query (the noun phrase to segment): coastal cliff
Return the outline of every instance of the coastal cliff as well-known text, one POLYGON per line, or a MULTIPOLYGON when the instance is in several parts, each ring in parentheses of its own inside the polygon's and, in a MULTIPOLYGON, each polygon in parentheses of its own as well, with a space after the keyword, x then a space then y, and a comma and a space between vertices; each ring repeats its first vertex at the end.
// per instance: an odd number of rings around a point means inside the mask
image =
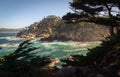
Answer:
POLYGON ((100 25, 92 23, 85 22, 75 23, 77 24, 73 23, 75 24, 70 23, 72 24, 63 23, 65 22, 59 17, 51 15, 52 16, 49 16, 45 18, 38 22, 36 22, 25 28, 17 34, 17 37, 26 38, 32 38, 41 37, 43 41, 44 40, 50 41, 57 40, 64 41, 68 40, 79 41, 99 41, 104 39, 104 36, 105 38, 108 34, 109 36, 109 31, 108 27, 107 27, 100 25))

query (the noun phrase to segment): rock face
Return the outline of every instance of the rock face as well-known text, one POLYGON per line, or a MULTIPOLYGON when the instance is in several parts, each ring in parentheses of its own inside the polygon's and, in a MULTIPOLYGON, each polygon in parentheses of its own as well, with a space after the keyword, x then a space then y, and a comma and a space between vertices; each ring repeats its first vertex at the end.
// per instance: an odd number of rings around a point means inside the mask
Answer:
POLYGON ((96 41, 103 40, 105 36, 109 35, 109 31, 108 27, 103 26, 92 23, 80 22, 82 23, 74 24, 68 24, 64 23, 64 22, 60 17, 52 16, 48 16, 48 17, 43 19, 42 21, 38 22, 35 23, 26 28, 22 31, 17 34, 18 37, 29 38, 42 37, 42 40, 52 41, 55 40, 64 41, 69 40, 80 41, 84 42, 82 41, 96 41))
POLYGON ((108 28, 104 26, 98 25, 91 23, 82 22, 75 25, 73 24, 67 24, 64 28, 60 27, 57 31, 57 36, 67 36, 67 38, 75 41, 83 41, 81 42, 86 41, 96 41, 103 40, 105 36, 106 36, 110 33, 109 32, 108 28))
POLYGON ((68 66, 70 67, 65 67, 60 70, 57 72, 55 77, 105 77, 103 75, 96 73, 94 73, 89 69, 85 67, 73 66, 68 66))

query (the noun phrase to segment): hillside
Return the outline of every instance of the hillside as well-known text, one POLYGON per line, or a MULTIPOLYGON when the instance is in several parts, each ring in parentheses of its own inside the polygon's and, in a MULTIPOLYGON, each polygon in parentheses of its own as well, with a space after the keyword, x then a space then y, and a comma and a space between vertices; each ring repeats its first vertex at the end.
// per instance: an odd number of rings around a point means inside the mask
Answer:
POLYGON ((49 16, 47 17, 42 20, 38 22, 36 22, 32 24, 28 27, 27 27, 23 30, 18 33, 17 36, 23 38, 33 38, 40 37, 44 38, 41 40, 46 40, 50 41, 57 40, 64 41, 68 40, 79 41, 99 41, 104 39, 104 36, 105 38, 108 34, 109 36, 109 31, 108 27, 102 26, 103 25, 98 25, 93 23, 89 23, 83 22, 75 24, 70 24, 64 23, 64 22, 60 17, 54 16, 49 16))

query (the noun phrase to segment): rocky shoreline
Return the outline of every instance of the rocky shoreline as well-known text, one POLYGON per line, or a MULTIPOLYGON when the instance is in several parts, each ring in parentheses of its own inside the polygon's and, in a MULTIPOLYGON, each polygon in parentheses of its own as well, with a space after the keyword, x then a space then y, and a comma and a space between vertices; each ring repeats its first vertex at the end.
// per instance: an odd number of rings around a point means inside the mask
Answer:
POLYGON ((42 21, 38 22, 36 22, 27 27, 21 31, 17 34, 17 37, 24 38, 39 38, 37 37, 43 38, 40 40, 47 41, 52 41, 56 40, 61 41, 66 41, 70 40, 83 42, 88 41, 100 41, 104 39, 105 37, 109 35, 109 27, 101 26, 103 25, 98 25, 93 23, 89 23, 83 22, 76 24, 68 24, 64 23, 64 21, 59 17, 53 16, 49 16, 45 18, 42 21))

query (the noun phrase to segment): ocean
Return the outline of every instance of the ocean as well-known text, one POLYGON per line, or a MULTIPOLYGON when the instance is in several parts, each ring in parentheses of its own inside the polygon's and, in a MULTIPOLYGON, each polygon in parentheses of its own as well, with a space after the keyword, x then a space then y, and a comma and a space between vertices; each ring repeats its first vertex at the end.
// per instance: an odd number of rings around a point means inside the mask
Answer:
POLYGON ((0 33, 0 49, 1 47, 0 52, 0 56, 3 56, 10 53, 14 52, 14 51, 17 47, 19 43, 23 41, 22 39, 18 38, 16 38, 16 34, 18 33, 9 33, 3 32, 5 33, 0 33))
MULTIPOLYGON (((37 55, 46 56, 51 56, 57 58, 67 57, 71 55, 86 55, 87 52, 90 52, 86 49, 88 48, 92 48, 98 45, 100 43, 96 42, 80 42, 68 41, 64 42, 58 41, 49 42, 45 41, 44 42, 42 41, 36 40, 38 41, 34 41, 32 45, 32 46, 39 47, 39 50, 35 51, 32 51, 34 52, 32 53, 37 52, 37 55)), ((0 49, 1 47, 0 52, 0 56, 3 56, 10 53, 14 52, 14 51, 20 43, 24 41, 25 40, 27 39, 17 38, 16 35, 18 33, 0 33, 0 49)))

